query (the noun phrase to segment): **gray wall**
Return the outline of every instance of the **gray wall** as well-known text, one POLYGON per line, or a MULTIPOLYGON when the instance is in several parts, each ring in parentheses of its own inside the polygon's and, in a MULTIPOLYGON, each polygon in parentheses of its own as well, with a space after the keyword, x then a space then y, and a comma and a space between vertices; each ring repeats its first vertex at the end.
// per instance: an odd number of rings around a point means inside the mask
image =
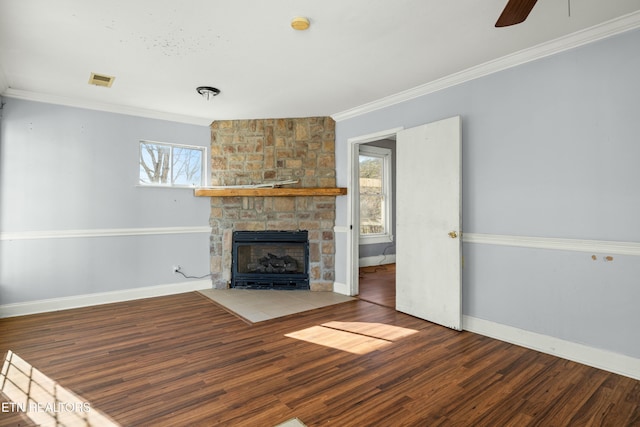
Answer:
MULTIPOLYGON (((193 197, 193 190, 137 187, 139 139, 204 146, 211 144, 208 126, 198 126, 14 99, 4 98, 0 136, 0 231, 6 234, 49 231, 134 229, 176 227, 208 227, 210 199, 193 197)), ((180 264, 188 274, 200 276, 209 273, 209 235, 205 233, 68 238, 49 238, 0 240, 0 304, 5 304, 177 283, 186 280, 170 271, 173 265, 180 264)))
MULTIPOLYGON (((407 128, 460 114, 463 125, 463 231, 477 233, 615 241, 640 242, 640 193, 637 186, 640 181, 640 95, 640 31, 635 30, 364 115, 338 122, 336 132, 338 185, 347 184, 347 139, 401 126, 407 128)), ((463 247, 465 262, 463 277, 463 312, 467 315, 639 358, 640 350, 637 327, 640 323, 640 258, 617 255, 612 262, 603 262, 601 253, 595 262, 588 253, 465 243, 463 247)), ((346 200, 338 197, 337 226, 348 226, 346 200)), ((345 284, 346 276, 335 279, 345 284)), ((345 248, 337 248, 339 254, 345 254, 345 248)), ((344 256, 337 255, 338 262, 344 262, 344 256)), ((347 271, 343 265, 335 271, 347 271)))

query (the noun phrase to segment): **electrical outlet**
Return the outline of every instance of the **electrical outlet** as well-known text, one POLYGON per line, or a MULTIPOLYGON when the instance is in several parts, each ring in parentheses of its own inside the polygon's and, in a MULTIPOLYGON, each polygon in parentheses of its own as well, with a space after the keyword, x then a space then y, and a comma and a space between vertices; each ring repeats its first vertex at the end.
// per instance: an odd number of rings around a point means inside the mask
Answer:
POLYGON ((172 271, 174 274, 180 271, 181 270, 181 266, 179 265, 175 265, 172 267, 172 271))

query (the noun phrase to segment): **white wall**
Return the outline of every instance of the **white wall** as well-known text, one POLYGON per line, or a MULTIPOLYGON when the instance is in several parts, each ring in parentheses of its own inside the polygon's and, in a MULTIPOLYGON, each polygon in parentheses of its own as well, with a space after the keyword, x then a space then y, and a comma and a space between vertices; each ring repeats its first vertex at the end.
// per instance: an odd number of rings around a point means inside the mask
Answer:
MULTIPOLYGON (((640 31, 636 30, 487 76, 405 102, 337 122, 336 133, 338 185, 347 186, 347 139, 402 126, 406 128, 457 115, 463 116, 463 229, 466 234, 525 236, 613 242, 630 242, 637 250, 640 246, 640 195, 638 191, 640 148, 640 78, 640 31)), ((640 323, 640 260, 638 256, 613 254, 613 261, 606 261, 607 253, 505 246, 468 242, 463 245, 465 260, 463 276, 463 311, 466 316, 639 359, 640 345, 637 328, 640 323)), ((348 230, 346 200, 338 198, 336 225, 341 230, 348 230)), ((335 271, 345 272, 335 280, 346 284, 347 267, 340 264, 335 271)), ((346 247, 337 247, 336 261, 345 263, 346 247)))
POLYGON ((209 127, 198 126, 14 99, 4 98, 0 135, 0 306, 49 299, 127 290, 187 282, 171 271, 173 265, 180 264, 187 273, 199 276, 209 274, 209 199, 193 197, 193 190, 138 187, 138 145, 140 139, 205 146, 210 144, 209 127))

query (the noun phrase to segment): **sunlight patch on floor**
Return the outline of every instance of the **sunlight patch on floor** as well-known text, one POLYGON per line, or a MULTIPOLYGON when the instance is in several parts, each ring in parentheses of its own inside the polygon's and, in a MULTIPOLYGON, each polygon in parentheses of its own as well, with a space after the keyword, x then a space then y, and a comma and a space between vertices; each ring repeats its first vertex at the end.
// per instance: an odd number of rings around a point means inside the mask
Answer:
POLYGON ((322 326, 368 336, 379 338, 388 341, 395 341, 409 336, 418 332, 417 330, 379 323, 369 322, 346 322, 333 321, 322 324, 322 326))
POLYGON ((40 426, 63 426, 67 427, 78 426, 84 426, 119 427, 120 425, 82 399, 47 376, 16 354, 8 350, 0 375, 0 391, 8 398, 10 402, 2 402, 2 410, 13 412, 23 412, 35 423, 40 426))
POLYGON ((418 332, 416 330, 378 323, 360 322, 345 322, 334 321, 293 332, 284 336, 356 354, 364 354, 381 349, 400 339, 407 337, 418 332))

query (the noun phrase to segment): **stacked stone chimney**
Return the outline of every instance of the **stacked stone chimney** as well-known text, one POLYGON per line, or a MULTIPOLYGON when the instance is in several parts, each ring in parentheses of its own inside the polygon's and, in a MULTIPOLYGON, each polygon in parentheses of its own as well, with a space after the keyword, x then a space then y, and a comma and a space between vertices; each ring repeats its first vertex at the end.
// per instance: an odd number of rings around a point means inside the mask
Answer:
MULTIPOLYGON (((211 124, 211 143, 212 185, 243 185, 285 180, 299 180, 293 187, 335 187, 335 122, 329 117, 217 121, 211 124)), ((304 230, 309 231, 310 253, 310 286, 312 291, 332 291, 335 277, 334 266, 335 245, 334 241, 335 209, 335 196, 305 196, 301 197, 211 197, 211 268, 214 288, 227 288, 230 283, 232 234, 234 230, 245 231, 281 230, 285 231, 304 230)))

